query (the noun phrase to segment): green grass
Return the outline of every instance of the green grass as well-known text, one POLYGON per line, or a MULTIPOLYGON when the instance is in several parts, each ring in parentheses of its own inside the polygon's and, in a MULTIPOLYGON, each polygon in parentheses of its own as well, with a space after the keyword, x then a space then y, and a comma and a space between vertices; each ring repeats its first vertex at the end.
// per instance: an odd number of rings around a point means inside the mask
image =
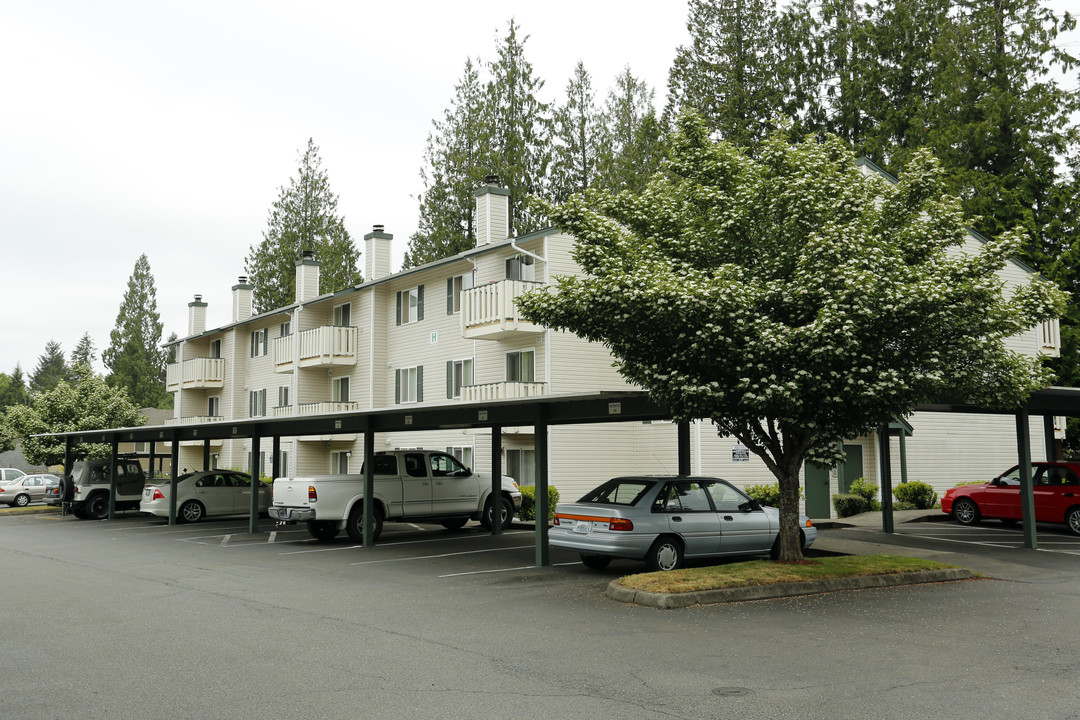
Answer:
POLYGON ((0 505, 0 515, 13 514, 26 514, 59 513, 61 509, 57 506, 39 505, 31 505, 21 508, 12 506, 0 505))
POLYGON ((798 564, 783 563, 761 560, 663 572, 645 573, 626 576, 618 580, 619 584, 642 591, 658 593, 677 593, 750 586, 811 581, 820 579, 897 573, 958 567, 923 559, 885 555, 854 555, 818 558, 798 564))

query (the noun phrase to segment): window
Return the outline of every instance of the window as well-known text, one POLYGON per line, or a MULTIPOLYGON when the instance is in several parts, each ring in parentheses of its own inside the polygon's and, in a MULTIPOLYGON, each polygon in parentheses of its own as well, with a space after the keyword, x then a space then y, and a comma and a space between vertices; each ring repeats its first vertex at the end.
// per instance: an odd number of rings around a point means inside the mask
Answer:
POLYGON ((215 359, 219 359, 222 357, 221 352, 222 342, 220 338, 210 342, 209 357, 215 359))
MULTIPOLYGON (((259 476, 268 475, 268 469, 266 463, 266 455, 265 451, 260 451, 258 455, 259 465, 259 476)), ((253 455, 250 451, 247 455, 248 465, 248 471, 250 475, 255 476, 256 474, 255 469, 253 466, 253 455)))
POLYGON ((397 292, 396 315, 396 325, 402 325, 423 320, 424 314, 424 285, 397 292))
POLYGON ((672 482, 662 489, 654 503, 653 512, 708 512, 713 510, 706 490, 701 483, 693 482, 672 482))
POLYGON ((473 384, 472 369, 473 363, 472 359, 464 359, 466 360, 447 361, 446 365, 447 381, 447 399, 461 398, 462 387, 473 384))
POLYGON ((511 280, 535 281, 535 271, 534 258, 520 254, 506 260, 506 279, 511 280))
POLYGON ((395 374, 395 403, 402 404, 423 401, 423 366, 398 369, 395 374))
POLYGON ((335 451, 331 453, 331 474, 349 474, 349 462, 351 458, 351 451, 335 451))
POLYGON ((210 456, 210 469, 218 469, 220 461, 220 453, 215 453, 210 456))
POLYGON ((351 303, 346 303, 333 308, 333 325, 339 327, 347 327, 351 326, 351 303))
POLYGON ((249 391, 249 417, 258 417, 266 415, 266 389, 254 391, 249 391))
POLYGON ((535 453, 533 449, 507 449, 505 474, 515 479, 519 485, 530 486, 534 485, 535 477, 535 453))
POLYGON ((717 512, 739 512, 741 505, 749 500, 747 496, 732 486, 721 482, 707 484, 708 491, 712 498, 715 508, 717 512))
POLYGON ((144 441, 142 442, 137 441, 133 443, 133 452, 135 453, 144 454, 149 452, 148 447, 148 443, 144 441))
POLYGON ((286 337, 291 335, 291 321, 286 321, 280 324, 279 333, 279 337, 286 337))
POLYGON ((468 472, 455 458, 448 454, 433 453, 429 455, 429 460, 432 477, 463 477, 468 475, 468 472))
POLYGON ((256 357, 267 355, 267 348, 268 328, 263 329, 252 332, 250 340, 250 357, 256 357))
POLYGON ((290 385, 284 385, 278 387, 278 400, 277 407, 287 407, 290 403, 290 385))
POLYGON ((339 378, 334 378, 332 382, 332 402, 345 403, 349 402, 350 379, 347 375, 339 378))
POLYGON ((207 410, 207 415, 210 417, 218 417, 221 415, 220 410, 220 396, 212 396, 208 397, 207 410))
POLYGON ((451 446, 446 448, 446 452, 453 457, 466 468, 473 468, 473 447, 469 446, 451 446))
POLYGON ((466 274, 451 277, 447 279, 447 316, 461 311, 461 299, 462 291, 473 288, 473 275, 471 272, 466 274))
POLYGON ((279 462, 278 473, 279 476, 290 476, 289 453, 287 450, 280 450, 278 458, 279 462))
POLYGON ((534 382, 534 356, 535 352, 532 350, 525 350, 507 353, 506 358, 506 380, 509 382, 534 382))

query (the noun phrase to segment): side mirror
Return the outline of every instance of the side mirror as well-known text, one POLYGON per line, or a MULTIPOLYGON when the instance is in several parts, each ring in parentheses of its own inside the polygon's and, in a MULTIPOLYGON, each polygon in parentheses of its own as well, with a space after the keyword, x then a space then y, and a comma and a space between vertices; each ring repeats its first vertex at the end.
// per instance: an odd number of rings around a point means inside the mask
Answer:
POLYGON ((751 499, 739 505, 739 510, 744 513, 748 512, 759 511, 761 510, 761 506, 759 502, 753 499, 751 499))

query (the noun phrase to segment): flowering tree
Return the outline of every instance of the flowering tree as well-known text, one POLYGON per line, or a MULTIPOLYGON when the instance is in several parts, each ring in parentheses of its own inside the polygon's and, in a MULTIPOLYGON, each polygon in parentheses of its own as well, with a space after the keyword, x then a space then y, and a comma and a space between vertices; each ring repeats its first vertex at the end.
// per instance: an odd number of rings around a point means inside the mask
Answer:
POLYGON ((680 118, 668 161, 640 195, 591 192, 545 211, 561 228, 579 238, 573 255, 585 274, 558 278, 557 284, 523 296, 518 303, 527 319, 607 345, 625 379, 643 387, 677 419, 711 418, 721 435, 735 437, 764 461, 780 483, 781 561, 802 559, 798 537, 799 473, 806 459, 836 463, 839 440, 864 434, 928 401, 954 396, 1001 407, 1014 406, 1050 379, 1040 360, 1008 350, 1004 340, 1063 310, 1062 292, 1039 278, 1006 293, 997 273, 1023 239, 1015 232, 984 243, 975 255, 955 252, 969 236, 957 200, 945 194, 939 165, 927 153, 917 153, 898 183, 862 174, 848 148, 836 137, 792 143, 783 129, 766 138, 753 159, 729 144, 712 142, 703 121, 689 114, 680 118))

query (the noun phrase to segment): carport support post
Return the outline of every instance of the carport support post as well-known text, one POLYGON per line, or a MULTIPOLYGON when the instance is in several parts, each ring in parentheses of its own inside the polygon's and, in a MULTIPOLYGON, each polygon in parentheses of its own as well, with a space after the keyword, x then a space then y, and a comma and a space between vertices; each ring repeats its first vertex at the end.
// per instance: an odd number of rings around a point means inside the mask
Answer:
POLYGON ((148 478, 153 479, 156 475, 155 469, 156 449, 156 442, 152 439, 149 443, 148 473, 148 478))
POLYGON ((374 429, 369 426, 364 430, 364 476, 363 531, 363 547, 374 547, 374 502, 370 501, 374 496, 374 477, 375 455, 374 445, 375 437, 374 429))
POLYGON ((110 488, 108 510, 108 519, 113 520, 115 516, 115 505, 117 478, 118 446, 118 439, 114 436, 111 445, 110 476, 110 488))
POLYGON ((202 468, 204 471, 211 470, 210 465, 210 438, 205 438, 203 442, 203 464, 202 468))
POLYGON ((879 430, 879 437, 881 464, 881 494, 883 533, 894 533, 892 494, 891 459, 891 441, 887 424, 879 430))
POLYGON ((690 423, 686 421, 680 421, 677 425, 678 463, 678 475, 685 476, 691 475, 690 423))
POLYGON ((1031 549, 1038 549, 1037 538, 1035 523, 1035 515, 1031 469, 1031 456, 1029 430, 1029 414, 1025 409, 1016 413, 1017 444, 1020 481, 1020 494, 1024 540, 1024 547, 1031 549))
POLYGON ((252 440, 251 487, 250 509, 249 516, 249 533, 254 534, 258 533, 258 504, 260 495, 259 490, 259 484, 261 476, 261 432, 257 425, 253 430, 252 440))
MULTIPOLYGON (((71 476, 73 468, 73 460, 72 456, 73 448, 73 442, 71 436, 65 436, 64 464, 64 477, 71 476)), ((64 501, 63 495, 61 495, 61 514, 66 515, 69 504, 64 501)))
POLYGON ((177 480, 179 473, 179 437, 177 433, 173 433, 170 442, 171 465, 170 478, 169 519, 169 526, 176 525, 177 521, 176 513, 177 509, 177 480))
POLYGON ((541 567, 550 565, 548 535, 548 426, 546 422, 541 421, 536 423, 534 431, 535 477, 535 497, 534 508, 535 512, 536 564, 541 567))
POLYGON ((1043 420, 1045 451, 1045 460, 1052 461, 1057 459, 1057 455, 1055 443, 1054 417, 1050 415, 1044 415, 1043 420))
POLYGON ((502 533, 502 523, 497 520, 501 515, 500 509, 501 497, 501 481, 503 473, 502 466, 502 425, 493 425, 491 429, 491 468, 491 492, 490 499, 493 509, 492 516, 493 520, 490 532, 495 535, 502 533))
POLYGON ((272 439, 272 453, 271 468, 272 466, 271 479, 276 478, 281 474, 280 463, 280 435, 275 434, 272 439))

